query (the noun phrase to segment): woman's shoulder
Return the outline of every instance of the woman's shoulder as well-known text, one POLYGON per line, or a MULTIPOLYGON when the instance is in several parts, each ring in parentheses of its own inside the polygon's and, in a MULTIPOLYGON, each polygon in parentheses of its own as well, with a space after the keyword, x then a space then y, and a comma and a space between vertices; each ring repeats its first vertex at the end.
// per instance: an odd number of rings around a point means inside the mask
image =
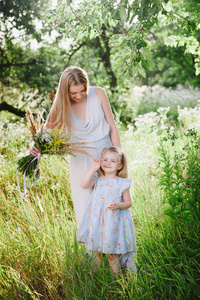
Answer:
POLYGON ((94 88, 95 93, 102 93, 103 94, 104 93, 105 95, 105 91, 102 87, 96 86, 92 86, 93 90, 94 88))
POLYGON ((103 107, 103 104, 107 102, 108 100, 106 93, 102 87, 98 86, 93 86, 93 89, 96 95, 99 100, 99 101, 103 107))
POLYGON ((101 103, 101 104, 105 101, 106 95, 106 94, 103 88, 98 86, 94 86, 92 87, 99 100, 101 103))

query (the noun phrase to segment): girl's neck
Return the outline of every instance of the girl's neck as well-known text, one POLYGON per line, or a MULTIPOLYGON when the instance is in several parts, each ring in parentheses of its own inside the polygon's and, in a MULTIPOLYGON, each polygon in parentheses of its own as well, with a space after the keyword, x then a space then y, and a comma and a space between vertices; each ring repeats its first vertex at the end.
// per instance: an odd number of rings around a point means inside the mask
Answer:
POLYGON ((115 179, 119 177, 115 174, 108 174, 104 173, 104 175, 105 177, 111 179, 115 179))

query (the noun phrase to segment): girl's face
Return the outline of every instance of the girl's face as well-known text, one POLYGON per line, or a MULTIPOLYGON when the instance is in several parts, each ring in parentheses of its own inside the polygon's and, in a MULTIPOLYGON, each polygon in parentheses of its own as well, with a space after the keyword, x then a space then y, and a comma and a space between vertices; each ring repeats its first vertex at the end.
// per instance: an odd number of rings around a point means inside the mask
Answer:
POLYGON ((117 171, 121 169, 122 166, 121 165, 119 162, 118 154, 114 152, 109 152, 109 151, 105 153, 101 159, 100 165, 105 174, 116 175, 117 171))
POLYGON ((77 84, 79 85, 74 85, 70 86, 69 91, 69 95, 71 100, 78 103, 79 102, 85 98, 86 94, 86 90, 84 85, 82 84, 77 84))

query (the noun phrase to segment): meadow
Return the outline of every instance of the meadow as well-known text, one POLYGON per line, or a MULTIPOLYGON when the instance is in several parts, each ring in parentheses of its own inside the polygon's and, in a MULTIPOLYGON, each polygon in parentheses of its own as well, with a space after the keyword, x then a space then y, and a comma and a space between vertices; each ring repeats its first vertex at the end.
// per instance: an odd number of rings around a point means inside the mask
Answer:
MULTIPOLYGON (((28 221, 21 201, 16 176, 16 160, 27 153, 31 142, 31 137, 24 119, 19 119, 3 111, 0 116, 1 149, 0 164, 0 299, 75 299, 103 299, 199 299, 200 291, 200 168, 199 160, 200 148, 200 105, 199 107, 200 91, 193 88, 172 90, 159 87, 150 88, 144 87, 133 89, 129 104, 134 116, 134 122, 125 128, 118 118, 118 125, 122 141, 122 148, 127 154, 129 165, 129 176, 133 178, 131 189, 132 201, 131 209, 136 232, 138 274, 123 270, 118 276, 114 275, 107 264, 97 270, 93 258, 89 257, 83 245, 76 243, 76 233, 77 229, 69 185, 69 156, 64 160, 55 156, 42 156, 40 180, 28 191, 28 197, 23 200, 33 224, 28 221)), ((23 193, 22 176, 19 174, 20 189, 23 193)))

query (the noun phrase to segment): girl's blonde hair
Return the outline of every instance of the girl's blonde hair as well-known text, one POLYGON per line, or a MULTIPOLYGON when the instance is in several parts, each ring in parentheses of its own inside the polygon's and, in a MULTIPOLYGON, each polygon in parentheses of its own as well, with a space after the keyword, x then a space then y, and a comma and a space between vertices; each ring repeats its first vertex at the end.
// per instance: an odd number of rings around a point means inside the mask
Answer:
POLYGON ((73 85, 83 84, 84 85, 86 94, 88 93, 89 86, 89 82, 87 74, 84 70, 78 67, 70 67, 65 69, 60 78, 58 87, 54 102, 47 118, 46 124, 45 127, 53 129, 57 128, 59 129, 64 126, 65 127, 67 126, 69 133, 71 130, 71 121, 72 115, 71 104, 69 94, 69 88, 73 85))
MULTIPOLYGON (((108 152, 116 153, 118 156, 119 165, 120 163, 121 165, 120 171, 119 169, 116 174, 118 177, 127 178, 128 176, 128 171, 127 160, 126 156, 123 151, 120 150, 120 149, 113 146, 102 149, 101 158, 99 159, 103 159, 104 155, 108 152)), ((99 175, 105 175, 104 172, 100 166, 99 172, 98 170, 99 175)))

